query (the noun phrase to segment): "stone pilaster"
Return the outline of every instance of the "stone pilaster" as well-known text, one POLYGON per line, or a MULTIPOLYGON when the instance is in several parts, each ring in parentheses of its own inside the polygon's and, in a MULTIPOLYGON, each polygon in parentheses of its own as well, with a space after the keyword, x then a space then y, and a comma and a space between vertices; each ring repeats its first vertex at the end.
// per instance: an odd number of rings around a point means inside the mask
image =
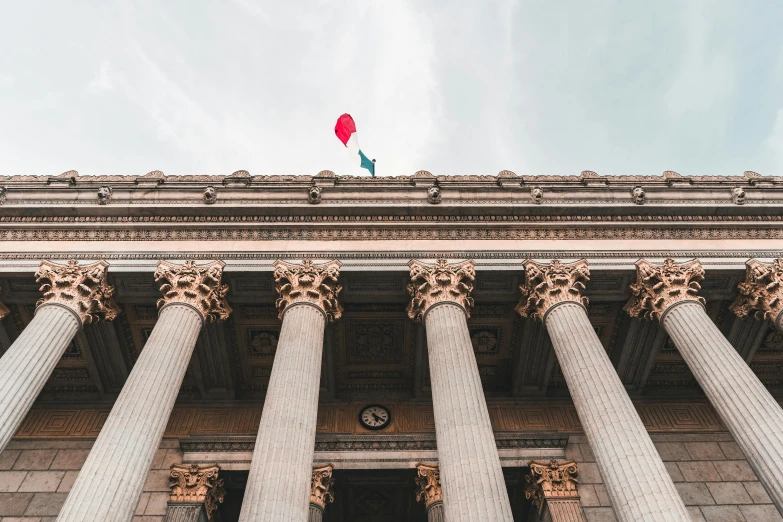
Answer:
POLYGON ((739 295, 730 308, 738 317, 743 318, 751 315, 760 320, 768 320, 774 324, 777 330, 783 332, 783 259, 779 258, 774 260, 770 265, 753 259, 746 262, 746 280, 738 285, 739 295))
POLYGON ((445 516, 449 522, 463 522, 479 520, 512 521, 512 514, 480 378, 466 320, 473 302, 470 296, 475 276, 474 264, 471 260, 450 266, 445 259, 439 259, 434 266, 413 260, 409 263, 412 283, 407 286, 411 297, 408 313, 411 318, 425 323, 428 348, 436 433, 445 516))
MULTIPOLYGON (((106 261, 80 267, 77 261, 71 260, 65 266, 43 261, 35 276, 37 282, 41 284, 42 299, 38 301, 36 315, 0 360, 0 451, 2 451, 18 428, 75 335, 84 323, 114 319, 120 311, 112 299, 114 289, 106 283, 106 261)), ((0 314, 7 310, 3 305, 0 309, 0 314)))
POLYGON ((525 283, 521 286, 522 298, 517 310, 523 317, 532 317, 544 321, 580 420, 592 449, 617 518, 620 522, 643 521, 685 521, 690 519, 674 485, 622 383, 610 361, 587 316, 586 309, 587 299, 581 295, 589 278, 588 262, 582 260, 568 265, 554 260, 550 265, 525 261, 525 283))
POLYGON ((218 477, 220 468, 216 465, 212 466, 201 466, 194 465, 172 465, 169 477, 171 492, 167 508, 167 515, 163 522, 205 522, 212 520, 219 503, 223 503, 226 492, 223 486, 223 480, 218 477))
POLYGON ((578 471, 576 463, 572 460, 564 461, 552 460, 548 462, 536 461, 529 461, 530 472, 526 477, 525 497, 531 500, 538 512, 539 519, 554 522, 586 522, 585 516, 580 504, 580 499, 577 489, 577 479, 578 471))
POLYGON ((323 514, 327 503, 331 503, 335 500, 331 489, 334 484, 334 480, 332 476, 333 466, 330 464, 313 467, 311 482, 309 512, 308 522, 321 522, 323 514))
POLYGON ((653 265, 643 260, 637 261, 637 283, 631 286, 633 295, 625 309, 633 316, 642 316, 658 320, 669 335, 710 402, 740 447, 746 458, 779 510, 783 512, 783 410, 705 312, 703 299, 696 295, 705 274, 698 260, 679 264, 668 258, 663 265, 653 265))
POLYGON ((443 506, 443 500, 439 469, 437 465, 430 465, 421 463, 417 465, 417 476, 415 480, 417 486, 416 495, 416 502, 424 502, 427 512, 428 518, 428 522, 445 522, 445 516, 443 506))
POLYGON ((223 261, 197 266, 191 260, 180 266, 160 261, 154 276, 164 296, 159 302, 159 318, 108 417, 60 512, 57 522, 78 522, 97 520, 104 522, 128 522, 132 517, 155 452, 159 445, 204 321, 227 318, 230 308, 224 299, 229 288, 221 283, 223 261))
POLYGON ((338 299, 341 286, 337 284, 340 262, 334 261, 321 265, 315 265, 309 260, 304 260, 301 266, 279 261, 275 263, 274 278, 279 297, 277 304, 282 326, 266 396, 239 522, 254 522, 258 520, 280 520, 303 521, 308 519, 318 400, 325 324, 329 321, 338 319, 342 311, 338 299))

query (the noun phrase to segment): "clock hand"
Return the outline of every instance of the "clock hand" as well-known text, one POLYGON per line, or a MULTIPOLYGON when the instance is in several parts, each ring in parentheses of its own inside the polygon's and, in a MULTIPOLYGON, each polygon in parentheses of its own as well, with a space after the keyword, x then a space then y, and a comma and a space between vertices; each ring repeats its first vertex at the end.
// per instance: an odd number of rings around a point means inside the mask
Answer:
POLYGON ((382 420, 377 414, 373 413, 372 414, 372 415, 377 422, 383 422, 383 418, 382 420))

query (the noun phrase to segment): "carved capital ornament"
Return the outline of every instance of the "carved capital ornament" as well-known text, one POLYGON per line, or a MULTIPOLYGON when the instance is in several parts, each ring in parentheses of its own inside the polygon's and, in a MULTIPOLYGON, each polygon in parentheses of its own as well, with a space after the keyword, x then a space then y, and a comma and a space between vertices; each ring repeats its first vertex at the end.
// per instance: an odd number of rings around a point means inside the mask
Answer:
POLYGON ((325 509, 327 503, 332 503, 334 499, 331 489, 334 484, 334 480, 332 476, 333 467, 330 463, 322 466, 317 466, 313 468, 311 480, 310 503, 320 507, 321 511, 325 509))
POLYGON ((654 265, 643 259, 636 262, 637 272, 637 282, 630 285, 632 297, 624 307, 625 311, 633 317, 643 317, 653 320, 660 320, 663 314, 671 305, 684 300, 695 301, 705 306, 705 300, 697 294, 701 287, 700 283, 704 278, 704 271, 700 262, 696 259, 678 264, 672 258, 667 258, 662 265, 654 265))
POLYGON ((223 487, 224 481, 218 475, 220 470, 219 466, 180 465, 175 464, 171 468, 169 479, 171 492, 170 497, 170 502, 204 503, 207 518, 211 519, 212 515, 217 508, 217 504, 224 501, 226 492, 223 487))
POLYGON ((43 297, 36 303, 37 307, 46 304, 58 304, 66 307, 78 315, 84 325, 102 320, 112 321, 121 311, 113 300, 114 288, 106 282, 106 270, 109 264, 104 261, 82 266, 75 260, 69 260, 66 265, 60 265, 47 261, 43 261, 35 275, 36 282, 41 284, 40 290, 43 297))
POLYGON ((739 295, 730 307, 733 313, 738 317, 743 318, 751 315, 759 320, 768 320, 776 322, 783 310, 783 259, 777 257, 770 265, 753 259, 746 262, 746 280, 738 284, 739 295))
POLYGON ((575 460, 563 461, 553 460, 549 461, 529 461, 530 472, 526 477, 525 496, 532 501, 541 514, 545 501, 559 499, 578 498, 577 483, 578 470, 575 460))
POLYGON ((548 264, 540 264, 528 259, 524 262, 525 274, 525 283, 519 287, 523 297, 515 309, 522 317, 532 317, 542 321, 551 307, 561 302, 574 302, 586 306, 588 302, 588 298, 581 295, 589 278, 588 264, 586 260, 581 260, 573 263, 565 264, 557 259, 548 264))
POLYGON ((442 502, 442 491, 439 473, 439 467, 436 465, 430 465, 421 463, 417 465, 417 474, 415 481, 417 486, 416 497, 416 502, 424 502, 427 509, 433 504, 437 502, 442 502))
POLYGON ((184 265, 178 265, 164 261, 159 261, 154 275, 155 282, 160 285, 160 291, 164 296, 156 302, 159 309, 170 303, 182 303, 190 305, 197 309, 206 321, 226 320, 232 311, 225 298, 229 289, 227 285, 222 284, 222 274, 225 263, 217 261, 204 265, 196 265, 194 260, 187 260, 184 265))
POLYGON ((444 302, 450 302, 456 304, 464 309, 468 317, 473 306, 473 300, 470 295, 474 287, 475 273, 475 263, 471 260, 449 265, 446 259, 441 258, 437 260, 435 265, 426 264, 414 259, 409 262, 411 282, 407 287, 411 300, 407 308, 407 312, 410 318, 418 322, 422 321, 426 313, 432 306, 444 302))
POLYGON ((274 265, 274 277, 276 289, 279 295, 276 304, 280 320, 288 307, 298 303, 306 303, 316 306, 326 315, 327 321, 331 322, 341 318, 343 309, 338 300, 342 287, 338 282, 341 263, 336 260, 320 265, 314 265, 311 259, 304 259, 301 265, 291 264, 278 259, 274 265))

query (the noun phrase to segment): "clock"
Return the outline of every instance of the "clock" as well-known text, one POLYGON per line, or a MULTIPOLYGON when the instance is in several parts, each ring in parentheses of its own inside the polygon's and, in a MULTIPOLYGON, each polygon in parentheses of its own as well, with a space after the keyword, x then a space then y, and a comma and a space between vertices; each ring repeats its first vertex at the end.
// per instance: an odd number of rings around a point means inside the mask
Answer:
POLYGON ((390 412, 386 407, 379 405, 368 405, 361 410, 359 414, 359 423, 365 428, 371 430, 380 430, 385 428, 391 423, 391 416, 390 412))

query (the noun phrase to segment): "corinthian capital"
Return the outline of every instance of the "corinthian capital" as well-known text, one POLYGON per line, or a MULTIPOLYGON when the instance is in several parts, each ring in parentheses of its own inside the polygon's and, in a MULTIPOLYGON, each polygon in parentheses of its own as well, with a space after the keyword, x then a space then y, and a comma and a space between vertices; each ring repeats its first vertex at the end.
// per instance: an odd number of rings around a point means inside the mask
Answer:
POLYGON ((66 265, 60 265, 47 261, 43 261, 35 275, 36 282, 41 284, 40 290, 43 295, 37 303, 37 307, 46 304, 57 304, 65 306, 76 313, 84 324, 105 320, 110 321, 117 317, 120 311, 113 299, 114 287, 106 283, 106 270, 108 263, 101 261, 88 265, 80 266, 77 260, 69 260, 66 265))
POLYGON ((411 283, 406 286, 412 299, 407 308, 408 316, 416 321, 421 321, 428 310, 436 304, 443 302, 451 302, 460 306, 465 310, 468 316, 473 305, 473 300, 470 296, 474 286, 475 274, 475 263, 471 260, 452 265, 448 264, 446 259, 441 258, 437 260, 435 265, 431 265, 415 260, 409 261, 411 283))
POLYGON ((337 284, 340 273, 341 263, 336 260, 320 265, 314 265, 311 259, 304 259, 301 265, 297 265, 278 260, 274 264, 274 276, 276 289, 280 297, 276 300, 276 306, 281 320, 286 309, 297 303, 306 303, 311 304, 321 309, 330 322, 340 318, 343 310, 338 300, 338 296, 342 289, 341 285, 337 284))
POLYGON ((636 283, 630 285, 632 296, 623 309, 633 317, 644 317, 654 320, 659 320, 666 309, 675 303, 685 300, 696 301, 704 305, 705 300, 697 295, 700 288, 700 283, 704 278, 704 271, 699 261, 695 259, 678 265, 673 259, 667 258, 662 265, 654 265, 643 259, 636 262, 637 272, 637 278, 636 283))
POLYGON ((428 508, 435 502, 442 502, 442 491, 439 473, 439 467, 435 465, 422 464, 417 464, 417 474, 415 481, 417 486, 416 495, 416 502, 425 502, 425 507, 428 508))
POLYGON ((334 499, 331 489, 334 483, 332 475, 333 466, 330 464, 313 467, 311 482, 310 503, 319 506, 323 511, 327 503, 332 503, 334 499))
POLYGON ((783 259, 779 258, 774 260, 772 264, 766 264, 754 259, 747 261, 746 266, 746 280, 738 285, 739 295, 729 309, 741 318, 752 314, 756 319, 776 321, 783 310, 783 259))
POLYGON ((557 303, 568 301, 574 302, 587 306, 588 298, 581 295, 589 278, 588 262, 584 259, 567 265, 556 259, 549 264, 540 264, 528 259, 524 263, 525 273, 525 282, 520 287, 522 298, 515 310, 524 317, 533 317, 542 321, 548 310, 557 303))
POLYGON ((222 274, 225 263, 217 261, 204 265, 196 266, 195 261, 189 260, 183 265, 177 265, 164 261, 159 261, 154 276, 155 282, 161 285, 160 290, 164 297, 157 301, 158 309, 169 303, 182 303, 191 305, 199 311, 204 319, 210 321, 227 319, 232 310, 226 301, 225 297, 229 289, 227 285, 222 284, 222 274))
POLYGON ((169 480, 170 480, 170 502, 181 502, 204 503, 207 518, 210 519, 218 504, 223 502, 225 497, 224 481, 218 475, 220 470, 218 466, 179 465, 175 464, 171 468, 169 480))
POLYGON ((531 500, 541 513, 545 501, 556 499, 578 498, 577 485, 578 468, 574 460, 562 461, 552 460, 550 461, 529 461, 530 473, 526 476, 525 497, 531 500))

